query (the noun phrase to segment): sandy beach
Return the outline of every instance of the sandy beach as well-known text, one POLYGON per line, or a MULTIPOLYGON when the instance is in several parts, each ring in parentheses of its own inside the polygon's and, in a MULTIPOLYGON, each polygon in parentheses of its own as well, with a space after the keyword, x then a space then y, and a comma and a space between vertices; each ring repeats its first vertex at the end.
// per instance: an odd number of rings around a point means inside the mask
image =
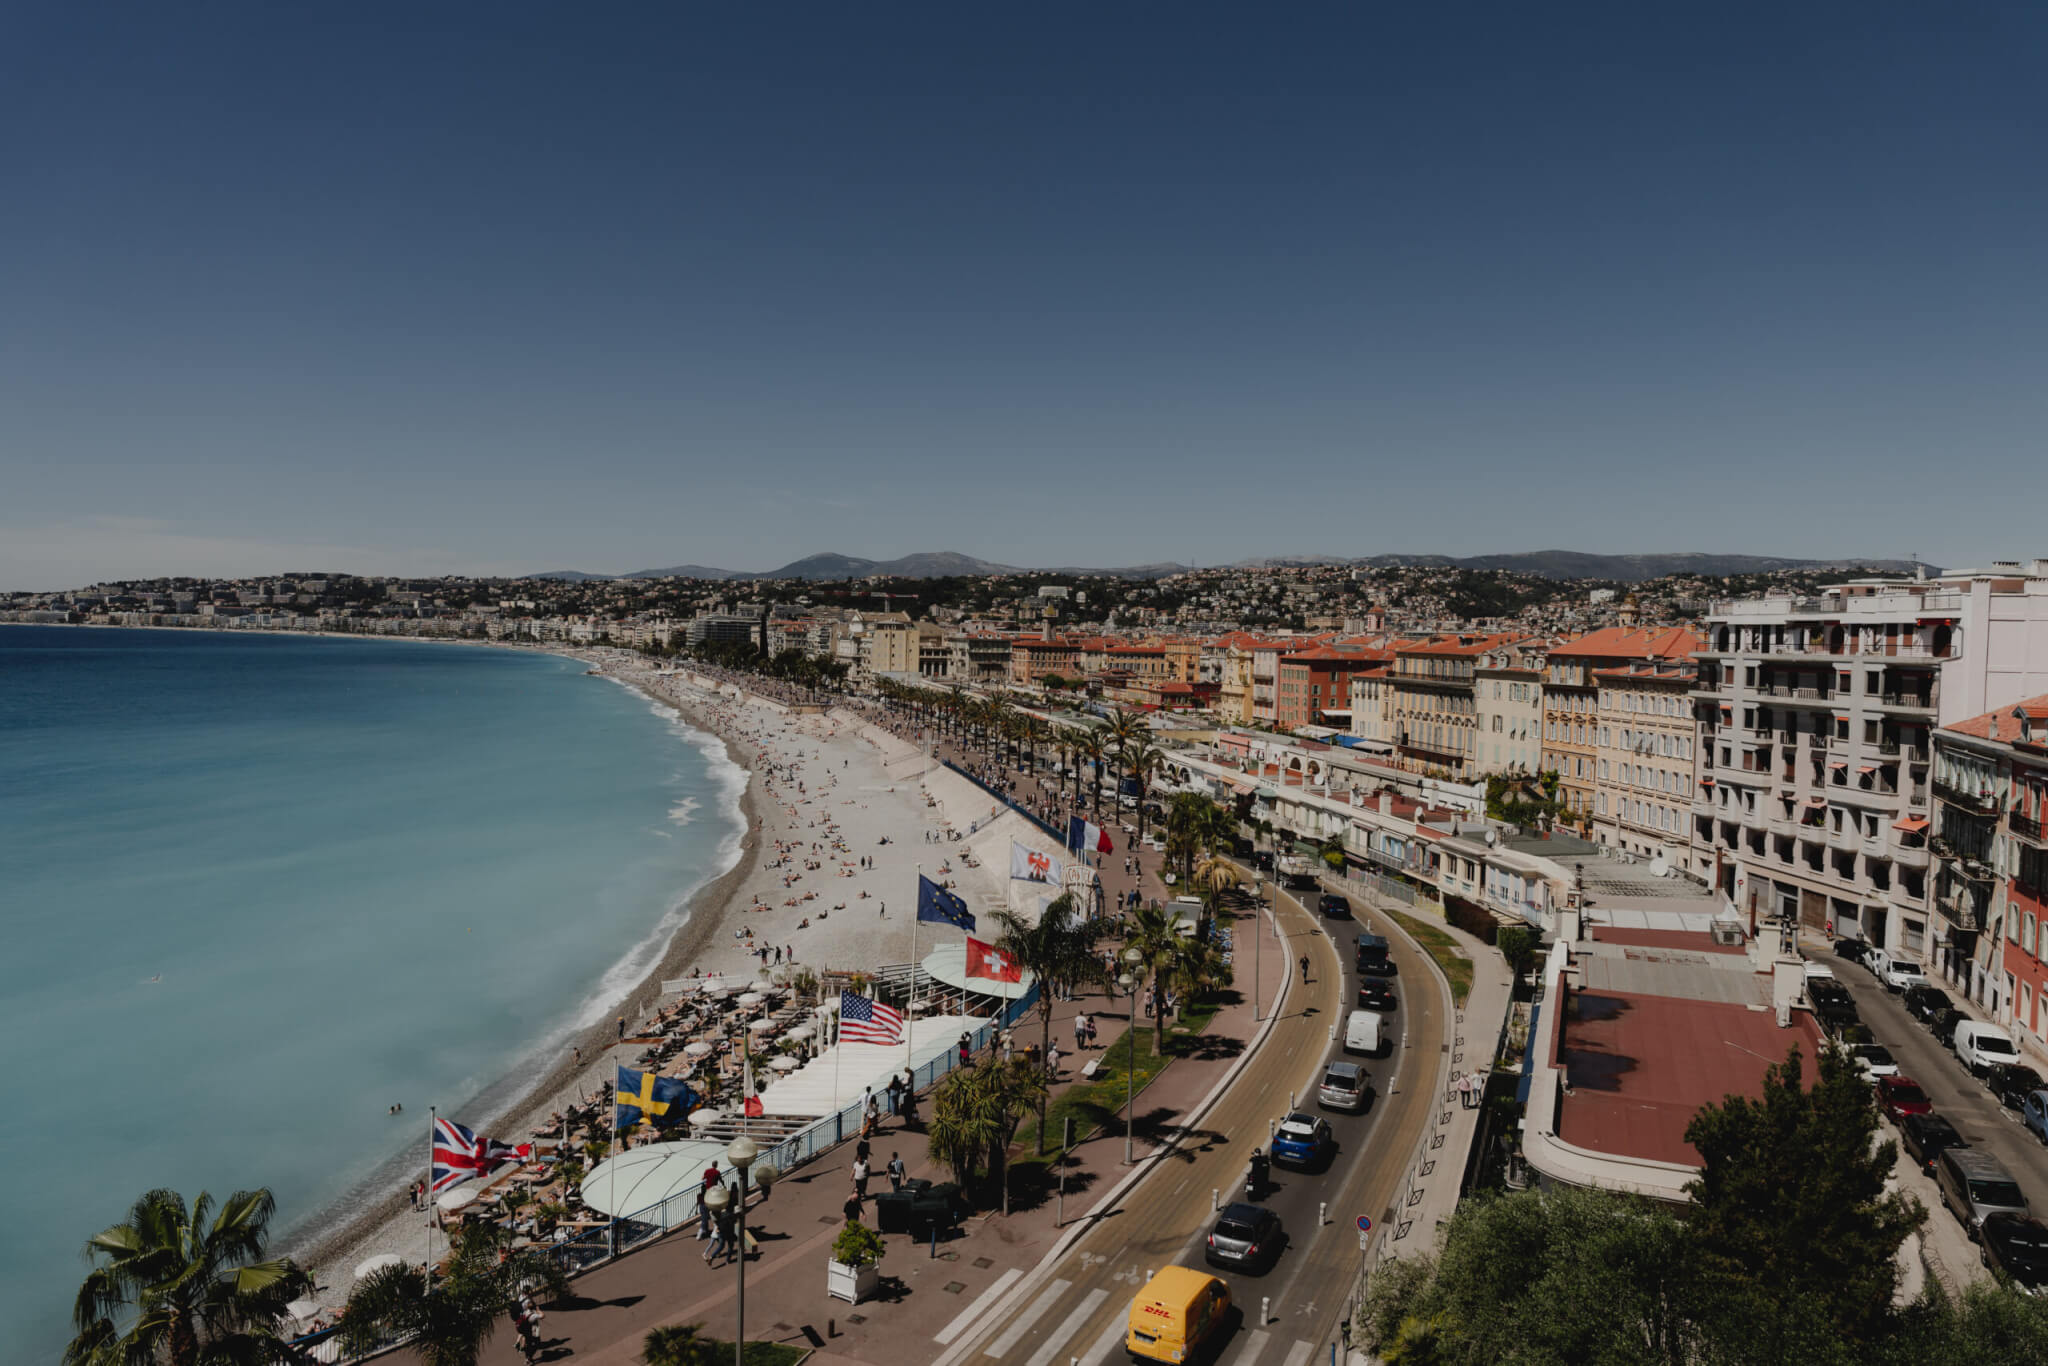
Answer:
MULTIPOLYGON (((659 963, 623 999, 615 1014, 626 1018, 628 1035, 661 1002, 660 981, 699 973, 747 977, 772 973, 792 962, 815 970, 866 969, 912 960, 917 871, 950 882, 975 906, 1008 900, 1007 871, 985 852, 997 831, 984 828, 979 868, 966 867, 947 831, 989 819, 987 796, 950 773, 933 774, 930 797, 921 784, 926 762, 914 747, 844 711, 798 714, 780 705, 622 651, 565 651, 603 675, 591 684, 632 686, 696 730, 719 738, 729 760, 747 774, 740 804, 746 827, 732 868, 697 891, 659 963)), ((550 1115, 611 1079, 614 1057, 631 1066, 637 1049, 614 1050, 619 1028, 610 1017, 583 1030, 553 1065, 499 1087, 499 1113, 444 1109, 442 1113, 507 1142, 525 1142, 550 1115)), ((353 1283, 352 1267, 385 1252, 417 1262, 427 1254, 431 1217, 412 1211, 401 1180, 390 1191, 365 1199, 327 1235, 290 1250, 315 1269, 321 1303, 336 1309, 353 1283)), ((411 1178, 424 1175, 424 1140, 411 1178)), ((434 1232, 436 1256, 446 1242, 434 1232)))

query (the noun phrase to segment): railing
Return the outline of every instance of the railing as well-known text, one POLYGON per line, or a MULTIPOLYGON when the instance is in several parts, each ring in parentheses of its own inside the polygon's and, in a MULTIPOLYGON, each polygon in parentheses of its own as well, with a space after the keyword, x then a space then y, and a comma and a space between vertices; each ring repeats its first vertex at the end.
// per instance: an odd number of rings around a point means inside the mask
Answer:
POLYGON ((1057 829, 1029 810, 949 760, 941 759, 941 765, 979 787, 997 801, 1022 816, 1030 823, 1060 843, 1062 848, 1066 848, 1069 832, 1057 829))
POLYGON ((2012 832, 2024 838, 2039 842, 2044 840, 2044 821, 2014 813, 2008 817, 2009 826, 2012 832))

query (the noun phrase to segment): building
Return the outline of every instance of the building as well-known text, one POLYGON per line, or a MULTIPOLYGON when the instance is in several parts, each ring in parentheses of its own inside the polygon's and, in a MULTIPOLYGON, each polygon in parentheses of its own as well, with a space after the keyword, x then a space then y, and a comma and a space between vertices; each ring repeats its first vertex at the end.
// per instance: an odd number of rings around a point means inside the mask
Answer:
POLYGON ((1002 682, 1010 676, 1013 653, 1011 638, 1000 633, 980 631, 955 631, 944 637, 949 657, 945 676, 951 681, 982 685, 1002 682))
POLYGON ((686 638, 691 646, 730 643, 751 643, 760 649, 762 642, 763 619, 752 616, 721 614, 705 614, 694 618, 687 623, 686 638))
POLYGON ((1017 636, 1010 641, 1010 681, 1020 684, 1034 684, 1049 674, 1065 677, 1078 675, 1077 648, 1073 641, 1048 633, 1017 636))
POLYGON ((1476 657, 1474 673, 1474 699, 1477 732, 1475 763, 1480 773, 1538 773, 1542 763, 1542 686, 1548 642, 1533 638, 1505 643, 1476 657))
POLYGON ((2037 1067, 2048 1062, 2048 839, 2048 696, 2040 696, 1936 730, 1933 740, 1932 773, 1934 869, 1930 908, 1936 929, 1925 966, 1929 974, 1981 1004, 2035 1054, 2037 1067))
POLYGON ((1595 841, 1634 854, 1666 857, 1674 866, 1686 867, 1695 779, 1695 724, 1691 695, 1697 679, 1697 664, 1689 660, 1633 664, 1613 669, 1596 669, 1598 720, 1593 824, 1595 841))
POLYGON ((1275 725, 1283 731, 1309 725, 1348 727, 1350 719, 1350 695, 1352 679, 1371 673, 1383 673, 1387 667, 1389 652, 1371 647, 1323 645, 1283 656, 1276 662, 1275 725))
POLYGON ((1590 830, 1596 810, 1598 761, 1598 670, 1625 667, 1629 664, 1684 661, 1699 646, 1699 639, 1684 628, 1638 629, 1618 626, 1605 628, 1553 645, 1546 656, 1544 688, 1544 769, 1559 774, 1559 797, 1569 816, 1590 830))
POLYGON ((1476 687, 1479 660, 1518 641, 1518 635, 1456 635, 1393 647, 1391 714, 1394 750, 1403 765, 1419 769, 1440 769, 1459 779, 1479 770, 1479 732, 1476 687))

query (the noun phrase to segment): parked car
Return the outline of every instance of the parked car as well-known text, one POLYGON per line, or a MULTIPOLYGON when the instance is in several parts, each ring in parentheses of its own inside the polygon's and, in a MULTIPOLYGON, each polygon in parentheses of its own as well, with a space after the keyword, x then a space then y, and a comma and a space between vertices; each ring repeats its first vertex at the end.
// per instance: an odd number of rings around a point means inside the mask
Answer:
POLYGON ((2048 1089, 2032 1093, 2023 1100, 2020 1109, 2021 1119, 2026 1128, 2045 1144, 2048 1144, 2048 1089))
POLYGON ((1943 1152, 1951 1148, 1967 1148, 1968 1144, 1947 1118, 1931 1113, 1906 1115, 1899 1122, 1901 1145, 1907 1155, 1917 1163, 1923 1172, 1932 1173, 1936 1161, 1943 1152))
POLYGON ((1352 911, 1348 899, 1342 895, 1326 892, 1319 895, 1318 908, 1321 915, 1330 919, 1350 918, 1352 911))
POLYGON ((1814 1014, 1819 1023, 1831 1036, 1838 1037, 1848 1030, 1861 1025, 1860 1016, 1852 999, 1827 999, 1815 1002, 1814 1014))
POLYGON ((2030 1214, 2023 1193, 2007 1169, 1990 1155, 1974 1149, 1953 1146, 1942 1152, 1934 1165, 1934 1177, 1943 1202, 1959 1220, 1972 1240, 1979 1238, 1984 1221, 1994 1214, 2011 1213, 2024 1217, 2030 1214))
POLYGON ((1844 1051, 1865 1081, 1872 1081, 1880 1077, 1897 1076, 1899 1069, 1896 1060, 1887 1048, 1877 1043, 1853 1043, 1845 1046, 1844 1051))
POLYGON ((1368 979, 1359 982, 1357 1007, 1384 1013, 1394 1012, 1397 1008, 1396 994, 1382 982, 1368 979))
POLYGON ((1839 957, 1851 962, 1861 964, 1865 962, 1870 946, 1862 940, 1842 938, 1834 941, 1833 952, 1839 957))
POLYGON ((1808 978, 1805 983, 1808 999, 1816 1007, 1824 1003, 1839 1002, 1848 1002, 1853 1005, 1853 997, 1846 987, 1832 977, 1826 978, 1808 978))
POLYGON ((1207 1238, 1205 1256, 1208 1263, 1250 1270, 1269 1269, 1280 1253, 1285 1237, 1282 1221, 1271 1210, 1256 1204, 1236 1202, 1224 1207, 1207 1238))
POLYGON ((1333 1140, 1331 1128, 1327 1120, 1297 1111, 1289 1114, 1278 1126, 1271 1143, 1270 1156, 1274 1165, 1313 1166, 1324 1156, 1333 1140))
POLYGON ((2021 1110, 2026 1097, 2035 1091, 2048 1088, 2048 1084, 2034 1068, 2021 1063, 2008 1063, 1992 1067, 1986 1079, 1988 1090, 2008 1109, 2021 1110))
POLYGON ((1877 970, 1878 979, 1890 991, 1898 993, 1914 987, 1923 986, 1928 984, 1918 962, 1910 959, 1896 959, 1886 958, 1883 967, 1877 970))
POLYGON ((2028 1294, 2039 1295, 2048 1292, 2048 1228, 2040 1220, 2008 1214, 1997 1214, 1986 1218, 1982 1232, 1981 1260, 1985 1266, 2002 1275, 2028 1294))
POLYGON ((1952 1046, 1953 1037, 1956 1027, 1965 1017, 1959 1012, 1952 1009, 1937 1012, 1928 1023, 1929 1031, 1937 1041, 1946 1046, 1952 1046))
POLYGON ((1328 1064, 1318 1090, 1318 1102, 1323 1108, 1345 1112, 1357 1112, 1364 1108, 1370 1092, 1370 1079, 1364 1068, 1354 1062, 1336 1061, 1328 1064))
POLYGON ((1878 1077, 1874 1084, 1877 1103, 1886 1117, 1897 1123, 1908 1115, 1931 1113, 1933 1107, 1930 1099, 1915 1080, 1896 1073, 1892 1075, 1878 1077))
POLYGON ((1985 1076, 1993 1067, 2016 1062, 2018 1057, 2017 1047, 2008 1033, 1998 1026, 1981 1021, 1965 1019, 1956 1025, 1953 1040, 1953 1048, 1957 1057, 1973 1075, 1985 1076))
POLYGON ((1939 1012, 1953 1010, 1953 1003, 1944 991, 1931 985, 1910 988, 1902 994, 1902 1002, 1909 1014, 1922 1023, 1930 1023, 1939 1012))

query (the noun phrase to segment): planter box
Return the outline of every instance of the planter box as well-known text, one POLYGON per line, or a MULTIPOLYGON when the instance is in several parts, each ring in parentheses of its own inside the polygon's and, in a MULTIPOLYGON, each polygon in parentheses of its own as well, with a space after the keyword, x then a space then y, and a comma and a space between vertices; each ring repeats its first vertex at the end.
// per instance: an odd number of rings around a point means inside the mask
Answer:
POLYGON ((857 1268, 828 1259, 828 1296, 842 1299, 857 1304, 874 1294, 879 1284, 879 1266, 875 1265, 857 1268))

